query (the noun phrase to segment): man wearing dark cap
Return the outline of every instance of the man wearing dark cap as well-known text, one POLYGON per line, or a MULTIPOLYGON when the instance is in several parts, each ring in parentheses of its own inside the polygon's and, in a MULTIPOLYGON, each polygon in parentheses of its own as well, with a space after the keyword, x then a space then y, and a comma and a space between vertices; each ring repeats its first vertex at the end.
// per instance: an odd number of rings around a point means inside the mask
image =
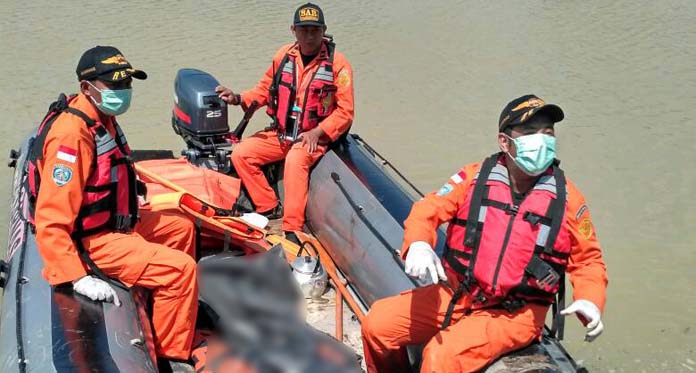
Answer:
POLYGON ((197 310, 197 296, 194 225, 182 215, 157 213, 138 206, 138 186, 128 144, 115 118, 130 107, 133 79, 147 79, 145 72, 133 68, 118 49, 104 45, 87 50, 82 56, 76 69, 80 92, 70 97, 61 96, 52 106, 36 133, 29 155, 29 180, 31 220, 35 226, 38 248, 44 262, 43 275, 50 285, 72 284, 74 291, 95 301, 113 302, 115 306, 121 305, 117 293, 109 282, 114 278, 127 287, 141 286, 152 290, 153 300, 152 318, 157 356, 176 361, 189 359, 197 310))
POLYGON ((266 113, 272 118, 271 128, 257 133, 241 142, 233 151, 231 159, 235 169, 245 186, 258 212, 272 219, 281 217, 281 206, 274 191, 269 185, 260 167, 266 164, 285 159, 284 178, 283 228, 288 239, 298 242, 294 231, 302 230, 308 191, 309 169, 325 153, 330 142, 337 140, 352 124, 354 108, 352 68, 344 55, 336 51, 333 41, 325 35, 326 28, 323 11, 315 4, 307 3, 296 9, 291 30, 297 41, 281 47, 275 55, 272 64, 255 87, 238 95, 230 89, 220 86, 217 90, 221 98, 229 104, 240 105, 245 112, 255 101, 260 107, 267 105, 266 113))
MULTIPOLYGON (((604 261, 584 197, 564 175, 555 156, 554 124, 562 120, 564 115, 559 106, 547 104, 535 95, 526 95, 512 101, 504 108, 498 123, 498 143, 500 151, 482 162, 465 166, 448 180, 440 190, 429 194, 415 204, 405 223, 405 234, 402 250, 406 273, 430 284, 375 302, 362 326, 366 364, 369 372, 408 372, 408 360, 404 347, 411 344, 425 344, 421 372, 478 372, 498 357, 526 346, 540 337, 550 305, 557 301, 563 309, 564 273, 568 271, 573 288, 574 302, 559 313, 564 316, 575 312, 587 329, 586 340, 591 341, 602 333, 601 311, 604 307, 607 279, 604 261), (443 258, 434 253, 437 227, 449 222, 443 258)), ((562 316, 554 315, 554 322, 562 316)))

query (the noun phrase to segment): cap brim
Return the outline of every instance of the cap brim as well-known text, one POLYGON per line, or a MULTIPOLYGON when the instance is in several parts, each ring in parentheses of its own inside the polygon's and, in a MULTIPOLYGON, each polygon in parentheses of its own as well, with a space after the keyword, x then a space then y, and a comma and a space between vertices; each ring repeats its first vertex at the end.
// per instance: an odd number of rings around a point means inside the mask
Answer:
POLYGON ((299 22, 294 24, 294 26, 323 26, 326 24, 315 21, 302 21, 304 22, 299 22))
POLYGON ((126 79, 130 77, 141 80, 147 79, 147 75, 144 71, 128 68, 123 70, 114 70, 103 74, 98 76, 97 79, 107 82, 118 82, 126 79), (125 74, 114 74, 120 71, 125 71, 125 74))
POLYGON ((548 115, 552 122, 557 123, 564 119, 564 113, 560 107, 556 105, 552 104, 548 104, 543 106, 537 111, 532 115, 536 115, 542 113, 548 115))
MULTIPOLYGON (((143 80, 147 79, 147 75, 144 71, 140 70, 134 70, 131 76, 136 79, 143 80)), ((561 111, 561 116, 563 115, 561 111)), ((560 111, 560 108, 559 109, 560 111)))

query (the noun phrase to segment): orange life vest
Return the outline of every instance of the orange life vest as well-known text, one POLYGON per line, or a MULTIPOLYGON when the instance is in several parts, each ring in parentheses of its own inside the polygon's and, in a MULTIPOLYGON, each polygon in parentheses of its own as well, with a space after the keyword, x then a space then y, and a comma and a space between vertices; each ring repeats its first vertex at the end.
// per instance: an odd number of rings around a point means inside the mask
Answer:
POLYGON ((555 164, 539 178, 534 186, 518 205, 513 202, 507 168, 500 161, 503 155, 495 154, 484 161, 479 173, 471 183, 466 199, 449 225, 443 265, 448 272, 455 272, 458 279, 477 300, 479 305, 483 306, 518 300, 551 304, 562 283, 571 247, 569 232, 565 229, 566 189, 563 171, 555 164))
POLYGON ((288 54, 282 59, 278 70, 275 74, 269 92, 269 100, 266 113, 273 118, 273 126, 281 135, 292 133, 296 123, 297 125, 295 136, 315 128, 322 120, 330 115, 336 108, 335 94, 338 88, 334 83, 333 67, 334 43, 329 39, 324 41, 318 56, 320 60, 319 65, 313 74, 305 92, 298 92, 298 83, 296 77, 296 57, 288 54), (304 94, 303 106, 298 113, 292 110, 296 106, 298 94, 304 94))
POLYGON ((29 192, 29 220, 33 224, 35 206, 40 187, 40 171, 37 166, 37 160, 42 158, 45 139, 53 124, 60 115, 75 115, 81 118, 86 124, 95 141, 95 155, 94 166, 85 186, 82 204, 75 222, 72 235, 82 237, 106 230, 127 231, 134 227, 138 219, 138 185, 132 161, 130 157, 131 152, 125 137, 118 124, 114 122, 117 136, 113 137, 102 123, 93 120, 83 112, 69 106, 76 96, 67 97, 62 93, 56 102, 52 103, 32 140, 28 157, 28 176, 26 184, 29 192))

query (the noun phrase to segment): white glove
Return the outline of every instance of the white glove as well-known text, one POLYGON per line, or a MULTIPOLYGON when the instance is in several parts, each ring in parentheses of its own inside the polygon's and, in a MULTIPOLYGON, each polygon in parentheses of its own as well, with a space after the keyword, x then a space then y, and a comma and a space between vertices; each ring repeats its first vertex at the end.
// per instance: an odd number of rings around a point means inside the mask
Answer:
POLYGON ((94 301, 100 301, 113 302, 117 307, 121 304, 115 290, 106 282, 98 278, 91 276, 85 276, 73 283, 73 288, 75 292, 91 299, 94 301))
POLYGON ((595 304, 590 301, 581 299, 575 301, 568 307, 560 312, 563 315, 568 315, 574 313, 578 313, 584 319, 588 321, 586 325, 585 325, 588 330, 585 337, 585 341, 591 342, 603 332, 603 325, 599 308, 595 304))
POLYGON ((410 244, 405 263, 405 271, 409 276, 418 277, 421 281, 425 281, 429 273, 433 284, 437 284, 440 279, 447 280, 442 264, 440 259, 429 244, 423 241, 417 241, 410 244))

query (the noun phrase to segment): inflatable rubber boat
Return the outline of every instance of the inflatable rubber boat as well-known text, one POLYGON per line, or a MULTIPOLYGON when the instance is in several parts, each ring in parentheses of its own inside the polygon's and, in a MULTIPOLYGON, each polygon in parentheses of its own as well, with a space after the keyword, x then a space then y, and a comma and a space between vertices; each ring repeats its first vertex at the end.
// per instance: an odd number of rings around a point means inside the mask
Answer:
MULTIPOLYGON (((172 120, 173 129, 187 144, 180 158, 165 150, 133 151, 140 178, 148 183, 148 202, 164 207, 164 201, 179 209, 187 209, 199 228, 199 317, 193 357, 198 372, 360 372, 358 357, 341 343, 340 324, 335 339, 311 327, 293 310, 302 303, 302 293, 291 279, 291 267, 287 265, 303 250, 284 238, 238 218, 243 211, 254 209, 241 187, 231 196, 223 196, 204 185, 236 181, 229 157, 254 111, 249 109, 237 128, 231 131, 227 124, 227 107, 214 95, 215 79, 201 70, 180 69, 175 82, 175 108, 172 120), (253 302, 266 293, 268 302, 253 302), (188 168, 183 177, 173 170, 188 168), (200 172, 202 177, 191 177, 189 172, 200 172), (184 115, 189 123, 181 122, 184 115)), ((4 289, 0 314, 0 372, 162 372, 154 354, 147 289, 116 289, 123 305, 94 302, 73 292, 70 286, 50 287, 41 275, 42 261, 36 246, 34 231, 27 219, 26 156, 32 140, 30 136, 19 149, 11 152, 9 166, 15 167, 6 258, 0 265, 0 284, 4 289)), ((305 233, 300 236, 323 265, 336 295, 336 313, 342 313, 344 303, 360 321, 375 300, 421 285, 405 274, 398 252, 403 236, 403 222, 421 192, 357 134, 349 134, 338 140, 312 170, 305 233)), ((500 359, 485 370, 489 372, 507 371, 574 372, 579 368, 558 341, 563 327, 547 329, 540 341, 500 359)), ((264 170, 282 200, 282 164, 272 164, 264 170)), ((412 347, 414 372, 419 362, 419 346, 412 347)), ((440 243, 444 242, 444 229, 439 230, 440 243)))

